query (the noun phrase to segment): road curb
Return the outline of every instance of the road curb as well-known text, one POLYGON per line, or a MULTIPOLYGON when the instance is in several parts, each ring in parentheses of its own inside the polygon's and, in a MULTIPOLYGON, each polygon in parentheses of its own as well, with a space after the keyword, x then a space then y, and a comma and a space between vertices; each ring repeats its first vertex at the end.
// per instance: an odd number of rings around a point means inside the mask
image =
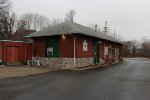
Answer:
POLYGON ((108 64, 98 65, 93 66, 89 67, 77 68, 71 69, 67 69, 65 70, 76 71, 82 71, 94 69, 107 67, 107 66, 119 64, 126 62, 124 61, 120 61, 120 62, 108 64))

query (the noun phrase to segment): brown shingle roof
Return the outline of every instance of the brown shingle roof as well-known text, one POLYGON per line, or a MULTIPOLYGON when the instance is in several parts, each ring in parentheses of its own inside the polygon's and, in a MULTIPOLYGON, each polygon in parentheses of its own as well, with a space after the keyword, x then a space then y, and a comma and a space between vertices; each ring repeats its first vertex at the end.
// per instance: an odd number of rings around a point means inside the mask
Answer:
POLYGON ((33 30, 25 30, 23 31, 16 31, 10 38, 9 36, 9 40, 22 41, 26 41, 26 42, 30 40, 28 39, 23 37, 37 31, 33 30))

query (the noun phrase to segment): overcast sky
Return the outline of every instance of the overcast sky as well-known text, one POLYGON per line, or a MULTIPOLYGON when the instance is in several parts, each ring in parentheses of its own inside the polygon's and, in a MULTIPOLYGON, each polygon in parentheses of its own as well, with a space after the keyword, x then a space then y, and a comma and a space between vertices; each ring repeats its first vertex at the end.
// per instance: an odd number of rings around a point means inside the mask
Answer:
POLYGON ((144 37, 150 38, 150 0, 12 0, 13 8, 19 17, 20 15, 28 12, 39 13, 51 19, 60 18, 60 19, 64 19, 65 15, 65 13, 72 9, 76 10, 75 22, 85 25, 93 24, 97 24, 99 25, 97 26, 103 29, 105 21, 108 21, 108 26, 113 33, 114 28, 115 29, 117 34, 123 35, 122 36, 124 40, 132 40, 137 39, 135 40, 140 40, 144 37))

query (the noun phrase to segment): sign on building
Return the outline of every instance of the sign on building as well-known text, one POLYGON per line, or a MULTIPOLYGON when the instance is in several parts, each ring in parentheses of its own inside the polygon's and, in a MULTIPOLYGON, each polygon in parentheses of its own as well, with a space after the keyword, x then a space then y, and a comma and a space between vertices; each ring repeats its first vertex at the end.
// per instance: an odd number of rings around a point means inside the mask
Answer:
POLYGON ((48 47, 47 50, 47 55, 53 55, 53 47, 48 47))
POLYGON ((83 51, 88 51, 88 44, 86 40, 84 40, 83 45, 83 51))
POLYGON ((104 50, 104 55, 108 55, 108 47, 105 47, 104 50))

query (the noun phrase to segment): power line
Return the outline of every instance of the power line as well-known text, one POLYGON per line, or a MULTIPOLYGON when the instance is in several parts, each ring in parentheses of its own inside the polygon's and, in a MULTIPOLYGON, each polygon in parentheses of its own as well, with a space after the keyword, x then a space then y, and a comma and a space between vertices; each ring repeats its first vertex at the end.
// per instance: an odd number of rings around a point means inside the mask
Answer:
POLYGON ((32 1, 26 1, 30 3, 31 3, 36 6, 40 8, 38 9, 42 8, 46 10, 51 16, 53 14, 51 13, 50 12, 50 11, 56 14, 57 15, 61 15, 59 14, 63 15, 63 14, 50 9, 47 7, 42 5, 42 4, 32 1))
MULTIPOLYGON (((35 8, 34 6, 37 6, 38 7, 40 8, 38 9, 42 8, 46 10, 46 13, 49 13, 51 15, 55 13, 55 15, 59 15, 58 16, 62 15, 61 18, 62 16, 65 17, 65 12, 64 11, 57 8, 54 8, 59 10, 49 9, 51 8, 47 7, 48 5, 44 3, 40 0, 35 0, 37 1, 32 0, 28 1, 30 0, 25 0, 28 2, 33 4, 34 5, 33 7, 35 8), (52 12, 54 13, 50 13, 50 11, 52 12), (46 5, 46 6, 45 7, 45 5, 46 5)), ((88 18, 83 17, 79 16, 81 17, 78 17, 79 20, 85 23, 90 23, 88 24, 94 23, 88 20, 84 20, 88 18)), ((95 24, 97 24, 96 22, 95 24)))

